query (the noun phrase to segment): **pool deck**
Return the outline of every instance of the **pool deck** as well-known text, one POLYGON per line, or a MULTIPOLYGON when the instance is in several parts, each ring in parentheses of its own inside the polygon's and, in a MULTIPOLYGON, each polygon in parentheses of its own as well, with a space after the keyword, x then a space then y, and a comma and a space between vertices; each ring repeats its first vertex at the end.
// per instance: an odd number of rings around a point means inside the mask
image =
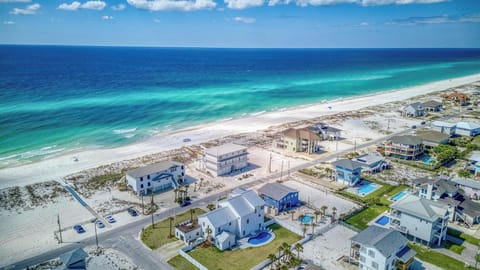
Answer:
POLYGON ((374 184, 376 187, 367 192, 360 193, 359 191, 359 187, 364 186, 365 186, 365 184, 361 185, 358 184, 352 187, 347 188, 346 191, 352 194, 359 196, 364 197, 368 195, 382 187, 382 185, 377 183, 371 183, 365 180, 362 180, 362 182, 368 182, 367 186, 368 185, 374 184))
POLYGON ((269 229, 270 230, 263 230, 271 234, 271 236, 267 241, 260 244, 252 244, 248 242, 249 238, 254 237, 252 236, 244 237, 238 241, 238 246, 239 244, 240 249, 243 249, 251 247, 257 247, 265 245, 273 241, 276 237, 275 233, 271 232, 273 231, 269 229))

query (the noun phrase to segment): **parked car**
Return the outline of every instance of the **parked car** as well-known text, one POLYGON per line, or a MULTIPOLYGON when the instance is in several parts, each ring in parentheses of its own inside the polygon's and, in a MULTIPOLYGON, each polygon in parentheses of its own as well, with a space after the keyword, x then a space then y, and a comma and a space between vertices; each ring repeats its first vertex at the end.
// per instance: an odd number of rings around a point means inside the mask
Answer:
POLYGON ((77 233, 82 234, 80 233, 85 233, 85 231, 83 227, 81 225, 77 224, 78 225, 74 225, 73 228, 77 233))
POLYGON ((112 215, 109 215, 105 216, 105 219, 110 223, 115 223, 116 221, 113 217, 112 215))
POLYGON ((411 129, 412 127, 412 129, 416 129, 416 125, 412 125, 411 129))
POLYGON ((191 202, 187 200, 183 201, 180 205, 181 207, 185 207, 191 204, 191 202))
POLYGON ((128 211, 129 214, 133 217, 138 216, 138 212, 133 208, 129 208, 128 211))
POLYGON ((185 138, 184 137, 183 142, 189 142, 192 140, 189 138, 185 138))
POLYGON ((421 124, 421 125, 425 125, 426 123, 426 121, 422 121, 421 124))
POLYGON ((104 228, 105 226, 105 224, 100 220, 96 220, 96 222, 95 223, 98 228, 104 228))

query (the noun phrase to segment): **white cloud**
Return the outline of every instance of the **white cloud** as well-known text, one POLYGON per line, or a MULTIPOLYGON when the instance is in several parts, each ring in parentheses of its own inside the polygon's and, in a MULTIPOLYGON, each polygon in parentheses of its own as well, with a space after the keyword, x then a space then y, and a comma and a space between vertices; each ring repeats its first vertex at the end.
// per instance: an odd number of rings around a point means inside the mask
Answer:
POLYGON ((249 24, 253 23, 257 20, 255 18, 247 17, 235 17, 234 19, 235 21, 249 24))
POLYGON ((361 26, 367 26, 370 24, 367 22, 362 22, 358 25, 361 26))
POLYGON ((79 9, 102 10, 106 7, 106 3, 102 1, 88 1, 84 3, 83 4, 77 1, 73 2, 69 4, 65 3, 60 4, 57 8, 62 10, 75 11, 79 9))
POLYGON ((13 25, 16 23, 13 21, 3 21, 3 24, 8 25, 13 25))
POLYGON ((0 0, 0 3, 27 3, 31 2, 31 0, 0 0))
POLYGON ((417 4, 430 4, 443 2, 450 1, 448 0, 359 0, 359 4, 363 5, 364 6, 385 5, 396 4, 396 5, 417 4))
POLYGON ((265 1, 263 0, 224 0, 224 1, 228 8, 233 9, 243 9, 248 8, 261 6, 263 5, 265 1))
POLYGON ((75 1, 69 4, 65 3, 60 4, 57 8, 63 10, 72 10, 70 11, 76 10, 80 8, 81 4, 80 2, 75 1))
POLYGON ((112 20, 115 18, 112 16, 104 15, 103 17, 102 15, 102 20, 112 20))
POLYGON ((405 25, 409 26, 413 25, 430 24, 456 23, 480 23, 480 14, 467 14, 459 16, 451 16, 447 15, 427 17, 411 17, 404 19, 391 21, 386 23, 388 25, 405 25))
POLYGON ((123 4, 118 4, 120 5, 115 5, 111 6, 111 9, 115 11, 120 11, 125 9, 127 7, 123 4))
POLYGON ((161 21, 160 19, 154 19, 153 22, 158 23, 162 22, 161 21))
MULTIPOLYGON (((305 7, 308 6, 325 6, 341 4, 355 4, 363 6, 391 5, 421 4, 428 4, 445 2, 450 0, 269 0, 268 3, 269 6, 273 6, 282 4, 284 5, 294 3, 299 6, 305 7)), ((232 1, 230 0, 224 0, 227 1, 232 1)), ((238 1, 243 1, 241 0, 235 0, 238 1)), ((255 0, 249 0, 252 1, 257 1, 255 0)))
POLYGON ((81 8, 86 9, 99 10, 103 10, 106 6, 107 4, 103 1, 88 1, 81 5, 81 8))
POLYGON ((215 8, 216 4, 213 0, 127 0, 128 4, 136 8, 141 9, 153 11, 175 10, 180 11, 193 11, 205 9, 211 9, 215 8))
POLYGON ((29 5, 25 8, 24 9, 18 8, 14 8, 10 13, 10 14, 19 15, 32 15, 37 13, 38 9, 40 9, 41 5, 37 3, 35 4, 29 5))

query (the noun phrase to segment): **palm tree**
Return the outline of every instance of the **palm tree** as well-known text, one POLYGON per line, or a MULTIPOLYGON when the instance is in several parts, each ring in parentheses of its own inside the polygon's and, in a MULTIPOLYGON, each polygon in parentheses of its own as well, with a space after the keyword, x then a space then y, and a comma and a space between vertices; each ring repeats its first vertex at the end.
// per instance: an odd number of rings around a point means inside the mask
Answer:
POLYGON ((277 247, 278 254, 278 258, 280 262, 281 256, 281 252, 283 251, 283 247, 281 245, 277 247))
POLYGON ((316 223, 311 223, 312 231, 312 235, 314 235, 315 227, 316 227, 316 223))
POLYGON ((322 207, 321 205, 322 217, 322 221, 324 219, 326 214, 326 210, 328 209, 328 206, 324 205, 322 207))
POLYGON ((340 221, 341 220, 344 220, 346 215, 345 213, 341 213, 339 216, 340 221))
POLYGON ((294 210, 292 210, 290 211, 291 215, 292 221, 294 220, 294 214, 297 212, 294 210))
POLYGON ((173 190, 175 194, 175 197, 174 202, 176 203, 178 200, 178 194, 179 190, 180 189, 176 188, 173 190))
POLYGON ((303 237, 305 237, 305 235, 308 229, 307 230, 307 226, 305 223, 303 227, 302 226, 303 237))
POLYGON ((212 232, 212 230, 208 224, 206 231, 207 231, 207 240, 210 241, 210 235, 212 232))
POLYGON ((288 270, 288 266, 284 265, 283 264, 280 268, 280 270, 288 270))
POLYGON ((194 193, 196 190, 197 182, 194 182, 194 193))
POLYGON ((210 210, 211 211, 213 211, 215 209, 215 205, 211 203, 209 204, 208 204, 206 208, 210 210))
POLYGON ((190 220, 193 224, 193 214, 195 213, 195 209, 191 208, 193 209, 190 209, 190 218, 191 216, 190 220))
POLYGON ((291 250, 289 249, 291 248, 287 248, 285 251, 285 261, 286 263, 290 263, 292 258, 293 258, 293 254, 291 250))
POLYGON ((318 210, 316 210, 314 211, 315 219, 315 223, 318 223, 318 216, 322 213, 318 210))
POLYGON ((185 191, 184 189, 184 196, 185 194, 184 201, 188 196, 188 190, 190 185, 188 184, 184 186, 185 191))
POLYGON ((303 252, 303 245, 301 243, 297 243, 295 244, 295 248, 297 251, 297 256, 299 260, 300 258, 300 252, 303 252))
POLYGON ((287 261, 289 256, 290 246, 287 244, 289 243, 283 242, 281 246, 284 252, 284 261, 287 261))
POLYGON ((276 255, 272 253, 268 255, 268 258, 271 262, 271 270, 273 267, 274 263, 276 260, 276 255))
POLYGON ((300 221, 303 223, 303 220, 305 216, 306 215, 302 214, 299 216, 300 221))
POLYGON ((174 219, 175 218, 171 217, 169 219, 169 224, 170 224, 169 228, 170 226, 169 231, 169 236, 170 238, 173 237, 172 232, 172 223, 174 219))
POLYGON ((335 219, 335 217, 337 209, 338 208, 334 207, 332 209, 332 221, 336 220, 335 219))

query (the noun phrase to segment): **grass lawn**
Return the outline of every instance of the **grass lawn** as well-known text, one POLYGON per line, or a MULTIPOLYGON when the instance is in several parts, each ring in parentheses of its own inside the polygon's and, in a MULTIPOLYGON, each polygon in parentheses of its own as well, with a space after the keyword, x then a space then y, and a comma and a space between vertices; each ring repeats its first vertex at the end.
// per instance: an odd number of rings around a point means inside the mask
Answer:
POLYGON ((459 245, 456 244, 448 240, 443 243, 443 247, 458 254, 461 254, 465 248, 465 246, 459 245))
POLYGON ((270 253, 278 254, 276 249, 284 242, 285 242, 291 245, 301 239, 301 237, 276 224, 272 224, 269 228, 271 228, 275 234, 275 238, 273 241, 266 245, 258 247, 252 247, 244 249, 240 249, 223 251, 218 250, 216 247, 203 248, 199 247, 187 253, 210 270, 222 270, 237 269, 235 270, 249 269, 266 259, 270 253))
POLYGON ((183 270, 197 270, 197 267, 196 267, 180 255, 177 255, 169 260, 168 263, 176 269, 183 270))
MULTIPOLYGON (((177 240, 175 237, 169 238, 170 226, 170 222, 168 218, 156 223, 154 230, 151 225, 144 228, 141 233, 141 239, 150 249, 155 249, 167 243, 177 240)), ((174 225, 190 219, 190 211, 186 211, 175 216, 175 220, 172 224, 172 236, 174 233, 174 225)), ((201 209, 195 208, 195 212, 193 215, 194 218, 199 215, 200 215, 206 212, 201 209)))
POLYGON ((474 237, 456 230, 449 228, 448 227, 447 234, 459 238, 471 244, 478 246, 480 245, 480 239, 474 237))
POLYGON ((389 209, 387 206, 379 205, 373 205, 352 216, 346 220, 344 221, 347 223, 357 228, 362 229, 362 230, 367 228, 369 226, 366 224, 383 212, 389 209))
POLYGON ((421 260, 430 263, 439 267, 446 270, 453 270, 468 269, 472 268, 464 268, 464 262, 455 259, 447 256, 443 254, 419 245, 417 244, 408 244, 412 249, 416 251, 416 257, 421 260))

